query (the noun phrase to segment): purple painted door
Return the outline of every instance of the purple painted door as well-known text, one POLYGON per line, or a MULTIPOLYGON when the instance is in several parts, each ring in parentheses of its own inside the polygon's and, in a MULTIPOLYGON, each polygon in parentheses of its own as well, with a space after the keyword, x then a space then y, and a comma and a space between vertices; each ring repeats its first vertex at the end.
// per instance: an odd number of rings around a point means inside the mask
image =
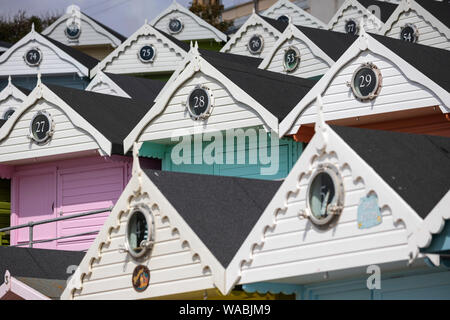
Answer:
MULTIPOLYGON (((56 217, 55 213, 56 197, 56 179, 54 170, 47 171, 40 171, 30 172, 26 174, 16 176, 16 180, 15 188, 17 188, 17 206, 14 211, 20 213, 20 215, 15 214, 15 224, 24 224, 33 221, 35 222, 56 217)), ((56 222, 40 225, 33 227, 33 240, 40 240, 56 238, 56 222)), ((22 228, 12 233, 12 244, 29 242, 29 233, 28 228, 22 228)), ((34 248, 39 248, 54 249, 57 242, 53 241, 33 245, 34 248)))
MULTIPOLYGON (((85 168, 67 169, 58 171, 58 193, 57 216, 65 216, 108 208, 113 206, 120 196, 127 181, 127 166, 123 164, 113 164, 109 163, 104 165, 92 166, 85 168)), ((65 220, 58 222, 58 237, 62 237, 100 230, 110 212, 65 220)), ((57 249, 64 250, 87 250, 96 237, 96 234, 91 234, 67 238, 58 240, 57 249)))

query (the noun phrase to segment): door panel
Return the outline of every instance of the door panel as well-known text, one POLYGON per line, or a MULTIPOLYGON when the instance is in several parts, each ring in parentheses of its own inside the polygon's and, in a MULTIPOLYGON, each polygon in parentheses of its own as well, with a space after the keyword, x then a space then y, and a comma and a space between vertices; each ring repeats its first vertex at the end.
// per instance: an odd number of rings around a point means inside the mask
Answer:
MULTIPOLYGON (((46 172, 33 174, 21 175, 17 177, 17 186, 18 190, 17 197, 17 220, 16 224, 24 224, 32 221, 36 222, 42 220, 54 218, 55 214, 56 197, 55 174, 54 172, 46 172)), ((33 240, 51 239, 56 237, 56 222, 35 226, 33 229, 33 240)), ((16 242, 21 243, 29 241, 29 232, 28 228, 23 228, 12 233, 16 242)), ((45 243, 33 245, 33 247, 38 248, 55 249, 55 241, 45 243)))

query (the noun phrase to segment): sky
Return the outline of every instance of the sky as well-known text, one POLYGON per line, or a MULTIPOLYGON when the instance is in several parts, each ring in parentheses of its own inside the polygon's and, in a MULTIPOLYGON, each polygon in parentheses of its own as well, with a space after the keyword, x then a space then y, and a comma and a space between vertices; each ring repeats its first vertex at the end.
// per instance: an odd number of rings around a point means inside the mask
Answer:
MULTIPOLYGON (((53 12, 63 14, 69 5, 74 4, 80 6, 81 11, 108 26, 127 37, 134 33, 144 22, 146 18, 150 21, 171 4, 173 0, 0 0, 0 16, 12 16, 20 10, 26 10, 27 14, 31 15, 35 14, 38 15, 53 12)), ((224 6, 229 7, 244 2, 249 0, 223 0, 224 6)), ((192 0, 177 0, 177 2, 187 7, 192 0)))

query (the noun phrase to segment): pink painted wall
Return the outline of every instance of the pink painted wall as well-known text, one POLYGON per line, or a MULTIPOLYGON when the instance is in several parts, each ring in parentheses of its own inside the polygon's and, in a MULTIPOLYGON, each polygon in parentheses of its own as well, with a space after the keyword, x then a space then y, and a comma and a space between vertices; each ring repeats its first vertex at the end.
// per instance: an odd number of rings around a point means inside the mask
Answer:
MULTIPOLYGON (((131 176, 132 158, 115 156, 109 158, 96 156, 76 159, 56 161, 31 165, 15 166, 12 177, 11 196, 11 225, 23 224, 32 221, 37 221, 112 207, 120 196, 131 176)), ((95 215, 60 221, 34 227, 33 240, 47 239, 100 230, 109 212, 95 215)), ((33 247, 38 248, 68 250, 87 250, 97 235, 89 235, 74 237, 33 245, 33 247)), ((29 240, 28 227, 11 233, 11 245, 25 242, 29 240)), ((160 160, 147 160, 142 162, 142 167, 160 169, 160 160)))

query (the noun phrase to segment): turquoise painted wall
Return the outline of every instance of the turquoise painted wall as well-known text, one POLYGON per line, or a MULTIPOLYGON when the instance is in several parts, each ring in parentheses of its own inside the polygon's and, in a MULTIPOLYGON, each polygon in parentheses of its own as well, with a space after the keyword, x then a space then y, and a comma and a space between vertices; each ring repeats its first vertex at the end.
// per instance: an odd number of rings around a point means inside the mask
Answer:
MULTIPOLYGON (((275 173, 268 175, 262 173, 260 168, 267 168, 271 166, 260 162, 259 152, 257 159, 257 163, 250 163, 249 158, 250 154, 258 152, 258 144, 251 144, 246 138, 245 153, 239 152, 236 143, 234 149, 234 163, 230 164, 226 162, 227 153, 225 143, 224 143, 222 152, 224 164, 206 164, 202 161, 203 164, 195 164, 194 142, 192 140, 191 149, 191 164, 182 163, 176 165, 172 159, 173 145, 159 145, 155 143, 145 142, 140 150, 140 156, 153 157, 162 159, 162 170, 170 171, 227 176, 231 176, 272 180, 285 178, 288 174, 302 153, 303 147, 302 143, 296 142, 289 138, 278 140, 278 153, 279 155, 277 163, 278 169, 275 173), (238 163, 238 155, 240 160, 245 163, 238 163), (245 155, 245 161, 243 161, 243 155, 245 155)), ((271 155, 270 135, 268 135, 267 155, 270 159, 271 155)), ((202 153, 211 142, 203 142, 202 153)))
POLYGON ((395 273, 381 276, 381 289, 369 290, 366 286, 366 278, 355 279, 343 281, 327 282, 311 285, 302 285, 275 283, 266 283, 266 282, 244 285, 243 289, 248 292, 270 293, 296 294, 297 300, 436 300, 441 299, 446 300, 450 300, 450 270, 443 268, 430 268, 412 272, 395 273))
POLYGON ((430 253, 448 253, 450 250, 450 222, 447 220, 444 227, 442 231, 438 234, 433 235, 432 240, 430 246, 420 251, 430 253))
MULTIPOLYGON (((44 84, 51 84, 83 90, 88 86, 89 82, 89 78, 81 78, 75 74, 70 75, 46 76, 43 75, 41 79, 44 84)), ((37 80, 37 76, 12 76, 12 81, 14 85, 23 87, 30 90, 34 89, 36 85, 37 80)), ((0 91, 7 86, 8 82, 8 78, 0 78, 0 91)))

